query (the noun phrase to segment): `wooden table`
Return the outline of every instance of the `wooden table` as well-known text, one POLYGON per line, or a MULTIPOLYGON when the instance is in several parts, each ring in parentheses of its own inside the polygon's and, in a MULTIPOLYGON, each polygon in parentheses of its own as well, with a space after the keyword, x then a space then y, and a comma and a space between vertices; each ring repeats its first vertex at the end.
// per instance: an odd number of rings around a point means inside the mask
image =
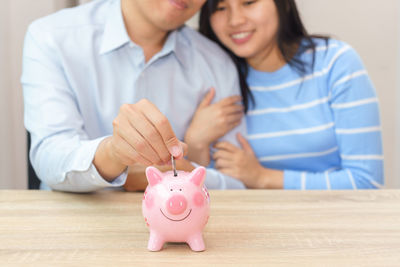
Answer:
POLYGON ((400 191, 395 190, 369 191, 325 192, 317 191, 247 191, 211 191, 211 216, 204 233, 207 250, 203 252, 192 252, 186 244, 166 244, 161 252, 147 252, 148 231, 141 214, 142 193, 133 193, 106 191, 90 194, 78 194, 37 191, 0 191, 0 266, 33 266, 37 265, 56 266, 141 266, 165 264, 178 266, 211 265, 231 265, 252 266, 256 265, 319 266, 400 266, 400 191))

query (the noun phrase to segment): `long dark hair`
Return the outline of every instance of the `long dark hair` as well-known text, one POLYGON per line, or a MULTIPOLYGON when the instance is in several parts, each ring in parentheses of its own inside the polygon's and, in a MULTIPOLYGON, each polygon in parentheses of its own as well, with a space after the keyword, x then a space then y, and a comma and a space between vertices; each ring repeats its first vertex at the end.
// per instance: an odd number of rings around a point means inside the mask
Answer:
MULTIPOLYGON (((316 35, 310 35, 305 28, 300 16, 295 0, 274 0, 279 16, 279 27, 277 36, 279 49, 283 56, 284 60, 300 74, 305 74, 308 68, 313 68, 314 66, 316 45, 313 40, 313 38, 322 38, 327 42, 329 37, 316 35), (300 58, 301 54, 307 50, 312 50, 312 63, 308 64, 300 58)), ((204 35, 217 43, 229 54, 237 68, 239 75, 240 87, 246 113, 249 107, 249 99, 254 105, 255 101, 254 98, 246 81, 248 73, 248 66, 244 58, 238 57, 228 49, 220 42, 211 28, 210 19, 211 15, 216 11, 218 4, 221 0, 207 0, 206 4, 201 8, 199 31, 204 35)))

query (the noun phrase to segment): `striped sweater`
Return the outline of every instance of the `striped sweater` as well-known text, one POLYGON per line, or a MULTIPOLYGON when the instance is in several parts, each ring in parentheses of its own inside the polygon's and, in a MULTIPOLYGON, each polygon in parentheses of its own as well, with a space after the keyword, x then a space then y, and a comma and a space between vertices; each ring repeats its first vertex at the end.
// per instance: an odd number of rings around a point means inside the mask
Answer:
MULTIPOLYGON (((375 90, 359 56, 348 44, 330 38, 328 43, 319 39, 314 39, 317 45, 314 68, 301 75, 288 65, 275 72, 269 73, 249 69, 248 83, 255 98, 255 103, 251 105, 246 117, 247 123, 248 139, 261 164, 265 167, 284 171, 284 189, 357 189, 378 188, 382 186, 384 173, 383 164, 382 139, 378 101, 375 90)), ((312 51, 307 51, 300 56, 305 62, 312 62, 312 51)))

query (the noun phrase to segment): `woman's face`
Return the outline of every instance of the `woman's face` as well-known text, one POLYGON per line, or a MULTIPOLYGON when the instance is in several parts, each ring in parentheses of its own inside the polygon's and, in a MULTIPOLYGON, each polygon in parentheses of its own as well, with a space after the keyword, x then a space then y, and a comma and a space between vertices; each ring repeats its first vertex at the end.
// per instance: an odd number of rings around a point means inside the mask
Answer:
POLYGON ((275 47, 277 43, 277 34, 279 26, 279 15, 274 0, 221 0, 218 5, 216 11, 212 14, 210 22, 214 32, 220 41, 237 56, 250 60, 259 56, 265 51, 275 47))

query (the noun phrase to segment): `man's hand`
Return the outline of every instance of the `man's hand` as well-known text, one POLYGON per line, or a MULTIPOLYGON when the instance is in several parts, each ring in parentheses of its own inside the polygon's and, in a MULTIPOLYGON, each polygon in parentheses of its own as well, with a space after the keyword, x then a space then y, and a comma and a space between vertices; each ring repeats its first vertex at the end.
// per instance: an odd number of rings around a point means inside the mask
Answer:
POLYGON ((113 122, 113 135, 103 140, 100 144, 94 158, 93 162, 100 174, 107 180, 112 180, 123 172, 127 167, 138 163, 145 166, 156 165, 162 165, 168 163, 172 154, 177 159, 182 159, 187 150, 187 146, 177 139, 167 118, 158 109, 155 105, 146 99, 144 99, 135 104, 125 104, 121 107, 118 115, 113 122))

